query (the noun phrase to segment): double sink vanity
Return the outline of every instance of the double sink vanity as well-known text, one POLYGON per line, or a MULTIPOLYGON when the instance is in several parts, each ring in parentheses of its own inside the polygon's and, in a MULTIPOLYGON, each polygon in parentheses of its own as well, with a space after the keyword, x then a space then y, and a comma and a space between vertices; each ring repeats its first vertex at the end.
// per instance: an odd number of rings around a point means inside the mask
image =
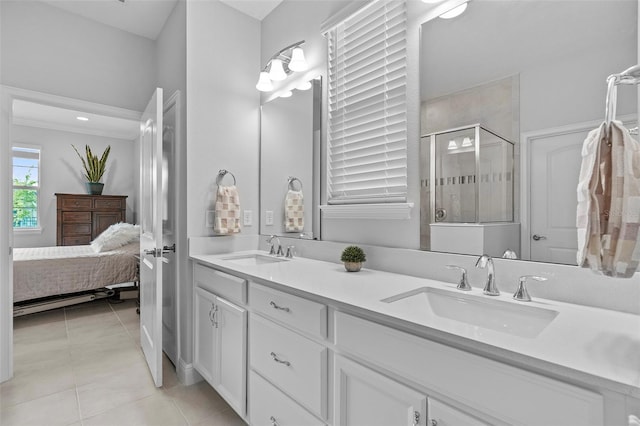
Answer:
POLYGON ((537 298, 530 302, 514 301, 509 293, 489 297, 476 287, 469 291, 457 290, 456 284, 369 269, 347 274, 341 264, 300 257, 289 258, 270 255, 265 250, 250 250, 214 255, 192 253, 194 289, 194 367, 250 425, 326 425, 630 425, 630 415, 640 416, 640 325, 636 315, 537 298))

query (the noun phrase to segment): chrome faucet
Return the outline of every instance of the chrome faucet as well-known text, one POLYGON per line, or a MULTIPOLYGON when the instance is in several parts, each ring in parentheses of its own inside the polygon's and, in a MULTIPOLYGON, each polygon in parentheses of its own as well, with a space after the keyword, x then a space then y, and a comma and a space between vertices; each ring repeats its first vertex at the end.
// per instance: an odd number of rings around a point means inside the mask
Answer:
POLYGON ((457 285, 457 289, 464 291, 470 291, 473 289, 472 288, 469 284, 467 278, 467 272, 465 268, 455 265, 447 265, 445 266, 449 269, 455 269, 461 271, 461 276, 459 281, 457 285))
POLYGON ((484 295, 496 296, 500 294, 500 293, 495 283, 494 276, 494 267, 492 258, 489 256, 484 254, 478 258, 475 266, 481 268, 487 268, 487 279, 483 291, 484 295))
POLYGON ((267 240, 268 243, 271 244, 269 252, 270 255, 283 256, 283 251, 280 240, 278 239, 280 238, 275 235, 271 235, 267 240), (275 239, 277 240, 277 250, 275 247, 275 243, 273 243, 274 238, 275 239))

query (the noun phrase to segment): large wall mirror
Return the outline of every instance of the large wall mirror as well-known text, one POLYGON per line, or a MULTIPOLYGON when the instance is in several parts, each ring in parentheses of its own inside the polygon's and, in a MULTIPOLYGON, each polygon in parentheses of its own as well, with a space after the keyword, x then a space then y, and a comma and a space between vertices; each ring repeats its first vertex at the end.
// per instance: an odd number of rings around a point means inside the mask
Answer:
POLYGON ((320 128, 321 106, 321 79, 314 79, 310 90, 293 90, 291 97, 277 97, 263 104, 261 108, 260 192, 260 233, 264 235, 275 235, 297 238, 320 239, 319 201, 320 186, 320 128))
MULTIPOLYGON (((637 63, 637 0, 590 1, 586 0, 471 0, 462 16, 449 20, 436 18, 424 23, 421 28, 420 86, 421 92, 421 249, 428 250, 500 256, 509 248, 521 259, 558 263, 574 264, 577 245, 575 224, 576 190, 581 159, 580 151, 586 134, 604 119, 607 76, 624 70, 637 63)), ((630 128, 637 126, 637 88, 622 85, 618 90, 617 117, 630 128)))

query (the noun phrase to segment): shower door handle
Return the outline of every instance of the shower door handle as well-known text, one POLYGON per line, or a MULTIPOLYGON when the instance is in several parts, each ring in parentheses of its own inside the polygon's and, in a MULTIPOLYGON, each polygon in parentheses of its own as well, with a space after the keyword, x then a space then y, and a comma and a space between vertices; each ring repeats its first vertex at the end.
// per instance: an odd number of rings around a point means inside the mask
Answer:
POLYGON ((545 240, 548 238, 545 236, 534 234, 532 237, 532 238, 534 241, 545 240))

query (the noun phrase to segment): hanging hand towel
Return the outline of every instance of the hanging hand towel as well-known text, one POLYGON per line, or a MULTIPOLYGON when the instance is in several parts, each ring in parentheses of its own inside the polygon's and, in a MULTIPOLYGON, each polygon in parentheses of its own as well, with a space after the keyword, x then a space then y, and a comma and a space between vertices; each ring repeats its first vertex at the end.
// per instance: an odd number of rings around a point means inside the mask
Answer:
POLYGON ((215 205, 215 210, 214 231, 218 234, 225 234, 240 233, 240 207, 239 196, 235 185, 229 186, 218 186, 215 205))
POLYGON ((304 229, 304 207, 302 191, 288 190, 285 199, 285 232, 302 232, 304 229))
POLYGON ((640 227, 640 144, 631 137, 627 129, 619 122, 613 121, 608 131, 605 123, 590 133, 584 143, 582 152, 583 160, 579 179, 577 220, 578 236, 578 264, 608 276, 621 277, 632 277, 640 262, 640 245, 638 245, 638 231, 640 227))

